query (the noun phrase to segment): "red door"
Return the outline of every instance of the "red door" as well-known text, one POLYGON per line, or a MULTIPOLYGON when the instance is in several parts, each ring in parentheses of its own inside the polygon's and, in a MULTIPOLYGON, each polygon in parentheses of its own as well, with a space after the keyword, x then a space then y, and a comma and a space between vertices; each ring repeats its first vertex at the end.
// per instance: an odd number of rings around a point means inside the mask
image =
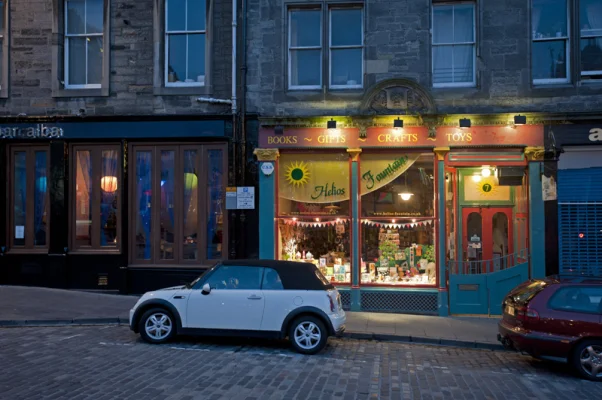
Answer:
POLYGON ((464 254, 464 260, 473 262, 471 268, 479 270, 474 272, 491 272, 506 268, 511 261, 512 257, 505 257, 513 253, 513 216, 511 207, 464 207, 462 211, 463 226, 462 243, 464 254))

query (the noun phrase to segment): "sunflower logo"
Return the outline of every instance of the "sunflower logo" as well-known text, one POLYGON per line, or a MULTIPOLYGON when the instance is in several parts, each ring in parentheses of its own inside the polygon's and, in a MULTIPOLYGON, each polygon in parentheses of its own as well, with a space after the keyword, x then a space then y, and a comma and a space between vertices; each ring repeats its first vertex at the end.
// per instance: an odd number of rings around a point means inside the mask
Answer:
POLYGON ((488 197, 492 196, 496 194, 498 190, 498 188, 496 184, 493 179, 489 178, 485 178, 478 182, 477 185, 477 189, 481 197, 488 197))
POLYGON ((310 173, 308 167, 306 163, 297 161, 289 165, 286 171, 286 179, 289 184, 299 187, 305 184, 309 181, 310 173))

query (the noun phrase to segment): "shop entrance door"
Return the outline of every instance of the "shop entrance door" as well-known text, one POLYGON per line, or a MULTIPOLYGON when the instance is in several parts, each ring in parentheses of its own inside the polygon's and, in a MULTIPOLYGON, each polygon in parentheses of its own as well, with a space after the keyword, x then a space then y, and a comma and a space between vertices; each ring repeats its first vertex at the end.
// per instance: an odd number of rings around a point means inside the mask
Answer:
POLYGON ((463 207, 462 212, 463 227, 462 242, 463 255, 464 262, 465 274, 478 274, 494 272, 505 269, 510 261, 508 256, 513 254, 513 216, 511 207, 463 207))

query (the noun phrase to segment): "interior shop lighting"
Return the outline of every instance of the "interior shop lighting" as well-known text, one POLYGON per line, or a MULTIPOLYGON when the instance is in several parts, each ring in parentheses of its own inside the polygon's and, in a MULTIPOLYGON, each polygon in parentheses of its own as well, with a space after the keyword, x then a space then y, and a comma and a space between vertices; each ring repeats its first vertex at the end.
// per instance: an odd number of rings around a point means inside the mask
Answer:
POLYGON ((410 192, 409 191, 407 185, 407 173, 404 173, 405 177, 405 184, 404 191, 398 194, 400 196, 403 201, 408 201, 414 195, 410 192))
POLYGON ((467 118, 463 118, 459 120, 459 124, 460 128, 470 128, 471 126, 471 120, 467 118))
POLYGON ((337 122, 333 119, 329 120, 331 121, 327 121, 327 129, 332 130, 338 129, 337 128, 337 122))
POLYGON ((472 180, 476 183, 480 182, 482 178, 481 175, 477 174, 475 174, 472 176, 472 180))
POLYGON ((490 177, 491 175, 491 171, 489 167, 490 166, 483 166, 482 170, 481 171, 481 176, 484 177, 490 177))
POLYGON ((527 119, 526 116, 519 115, 515 115, 514 118, 514 124, 517 125, 524 125, 527 123, 527 119))

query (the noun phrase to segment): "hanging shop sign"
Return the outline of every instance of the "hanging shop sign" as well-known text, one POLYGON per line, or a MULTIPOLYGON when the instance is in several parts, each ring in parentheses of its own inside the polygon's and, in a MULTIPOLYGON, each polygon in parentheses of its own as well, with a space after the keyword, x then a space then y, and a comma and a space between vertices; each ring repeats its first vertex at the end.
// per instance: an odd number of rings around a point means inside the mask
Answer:
POLYGON ((393 158, 388 154, 367 154, 362 157, 361 168, 361 193, 364 194, 377 190, 391 182, 408 170, 420 156, 420 154, 408 154, 396 156, 393 158))
MULTIPOLYGON (((437 127, 434 137, 429 136, 429 131, 427 127, 408 127, 397 129, 390 127, 371 127, 367 128, 365 137, 360 138, 358 128, 345 128, 329 130, 322 128, 286 128, 282 134, 276 134, 273 128, 260 128, 259 147, 266 148, 357 148, 408 147, 458 147, 490 145, 544 146, 544 130, 542 125, 520 125, 518 126, 477 126, 470 128, 462 128, 451 126, 437 127)), ((592 137, 597 138, 598 133, 594 133, 592 137)), ((599 136, 602 141, 602 129, 599 136)))

